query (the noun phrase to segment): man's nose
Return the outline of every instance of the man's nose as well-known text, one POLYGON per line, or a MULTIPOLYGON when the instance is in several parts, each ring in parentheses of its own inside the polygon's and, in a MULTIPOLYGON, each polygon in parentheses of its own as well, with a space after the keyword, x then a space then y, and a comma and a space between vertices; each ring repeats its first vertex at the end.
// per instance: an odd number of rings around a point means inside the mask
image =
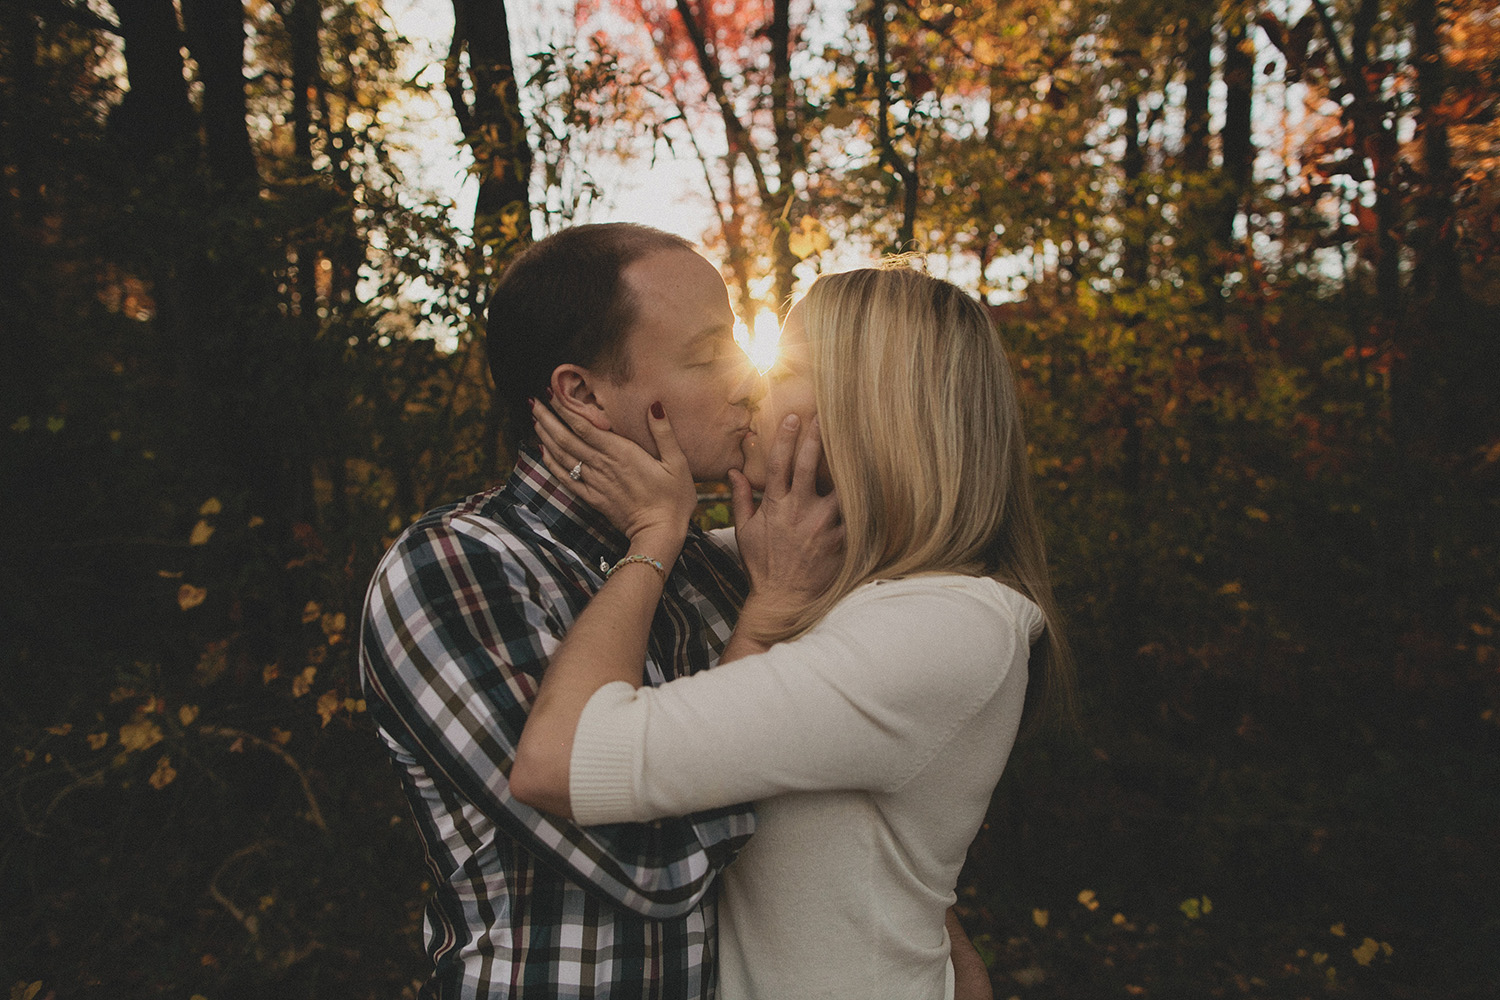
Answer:
POLYGON ((743 405, 753 410, 757 408, 761 400, 765 397, 768 387, 768 379, 758 371, 747 355, 742 364, 738 382, 731 397, 735 401, 735 405, 743 405))

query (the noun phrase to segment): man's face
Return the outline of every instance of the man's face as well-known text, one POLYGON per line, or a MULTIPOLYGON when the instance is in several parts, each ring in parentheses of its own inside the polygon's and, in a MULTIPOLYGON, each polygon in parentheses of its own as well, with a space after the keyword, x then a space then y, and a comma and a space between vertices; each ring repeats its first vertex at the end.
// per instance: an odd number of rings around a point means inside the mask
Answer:
POLYGON ((631 377, 627 381, 595 383, 595 392, 614 430, 658 455, 647 424, 647 412, 653 402, 661 402, 696 480, 722 480, 729 469, 742 467, 741 443, 749 427, 751 412, 762 391, 760 377, 733 338, 734 317, 722 277, 708 261, 692 251, 667 250, 644 257, 628 265, 621 276, 636 300, 636 319, 624 337, 631 377))

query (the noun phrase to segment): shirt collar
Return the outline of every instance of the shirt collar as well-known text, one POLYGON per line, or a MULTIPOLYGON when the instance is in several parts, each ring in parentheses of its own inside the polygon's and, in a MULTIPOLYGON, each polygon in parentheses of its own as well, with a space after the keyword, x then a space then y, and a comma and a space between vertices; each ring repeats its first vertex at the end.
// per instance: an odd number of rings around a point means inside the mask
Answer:
POLYGON ((629 539, 610 524, 603 514, 569 492, 545 466, 536 450, 528 447, 520 450, 507 487, 517 503, 528 511, 558 542, 581 555, 590 566, 607 568, 628 552, 629 539))

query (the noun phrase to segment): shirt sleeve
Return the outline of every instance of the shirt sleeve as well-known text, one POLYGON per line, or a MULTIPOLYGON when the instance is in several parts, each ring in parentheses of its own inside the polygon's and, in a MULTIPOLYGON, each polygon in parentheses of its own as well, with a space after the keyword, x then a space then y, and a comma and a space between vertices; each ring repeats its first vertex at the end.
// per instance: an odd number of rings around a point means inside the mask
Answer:
POLYGON ((700 903, 718 870, 731 859, 750 831, 720 822, 694 825, 691 818, 648 825, 603 826, 589 829, 525 806, 510 795, 508 781, 516 746, 546 665, 572 618, 559 590, 566 585, 530 552, 506 550, 495 533, 456 518, 413 531, 398 542, 377 571, 368 594, 362 631, 362 674, 378 724, 428 771, 433 780, 445 782, 494 822, 499 829, 580 884, 643 916, 659 919, 681 915, 700 903), (724 839, 706 844, 701 829, 719 830, 724 839))
POLYGON ((799 639, 656 689, 636 689, 620 681, 601 688, 587 704, 576 732, 571 760, 570 795, 579 822, 635 820, 796 791, 837 790, 894 791, 911 778, 997 693, 1009 672, 1025 669, 1041 613, 1027 600, 988 581, 917 578, 867 586, 842 602, 820 623, 799 639))

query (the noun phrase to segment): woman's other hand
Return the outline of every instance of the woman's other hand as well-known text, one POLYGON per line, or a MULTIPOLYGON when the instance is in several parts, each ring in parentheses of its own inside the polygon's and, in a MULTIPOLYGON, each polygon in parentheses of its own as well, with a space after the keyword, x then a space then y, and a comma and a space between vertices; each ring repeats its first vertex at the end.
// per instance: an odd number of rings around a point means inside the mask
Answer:
POLYGON ((643 535, 674 538, 679 547, 697 504, 697 494, 687 460, 660 403, 653 404, 646 419, 661 458, 657 459, 629 439, 575 417, 561 417, 547 406, 533 399, 532 410, 545 464, 567 489, 607 517, 612 524, 633 541, 643 535), (582 463, 578 479, 570 473, 582 463))
MULTIPOLYGON (((794 413, 781 423, 767 459, 767 482, 760 505, 756 508, 749 482, 738 470, 730 472, 737 541, 752 586, 736 635, 743 631, 747 639, 780 629, 829 585, 842 564, 844 535, 836 489, 819 495, 815 481, 822 456, 820 429, 816 416, 805 428, 794 413)), ((754 649, 736 649, 740 656, 754 649)))

